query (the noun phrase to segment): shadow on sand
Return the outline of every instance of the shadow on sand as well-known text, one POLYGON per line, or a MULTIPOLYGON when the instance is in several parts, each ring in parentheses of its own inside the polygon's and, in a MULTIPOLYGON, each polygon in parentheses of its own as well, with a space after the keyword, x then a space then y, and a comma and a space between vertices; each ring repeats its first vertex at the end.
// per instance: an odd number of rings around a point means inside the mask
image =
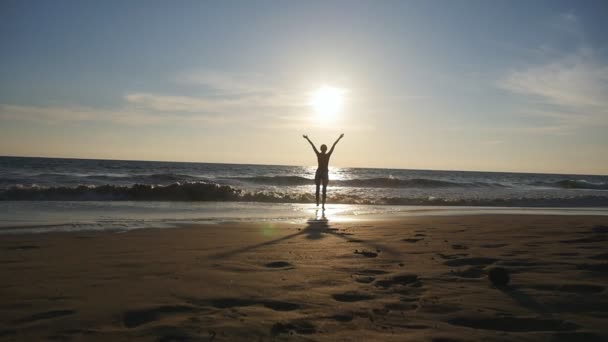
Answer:
POLYGON ((552 316, 549 310, 543 305, 534 299, 534 298, 518 289, 516 287, 506 286, 497 288, 502 291, 502 292, 520 305, 534 312, 543 316, 552 316))
POLYGON ((397 254, 395 251, 385 246, 379 245, 373 242, 350 238, 351 233, 342 232, 337 228, 332 228, 329 221, 325 215, 324 209, 319 216, 319 210, 316 210, 315 218, 308 219, 306 223, 306 227, 300 230, 296 233, 290 234, 280 238, 253 245, 230 251, 215 254, 210 256, 211 259, 217 259, 229 257, 259 248, 276 244, 299 236, 303 236, 307 239, 312 240, 318 240, 330 236, 335 236, 349 242, 363 243, 371 248, 381 249, 393 254, 397 254))

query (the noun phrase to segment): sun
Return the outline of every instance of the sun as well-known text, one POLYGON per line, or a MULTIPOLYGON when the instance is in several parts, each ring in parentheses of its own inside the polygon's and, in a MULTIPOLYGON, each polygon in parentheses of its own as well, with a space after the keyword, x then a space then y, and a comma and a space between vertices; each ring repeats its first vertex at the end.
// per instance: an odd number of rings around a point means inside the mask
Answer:
POLYGON ((344 97, 345 91, 339 88, 323 85, 311 93, 309 104, 322 121, 327 121, 335 119, 337 114, 342 111, 344 104, 344 97))

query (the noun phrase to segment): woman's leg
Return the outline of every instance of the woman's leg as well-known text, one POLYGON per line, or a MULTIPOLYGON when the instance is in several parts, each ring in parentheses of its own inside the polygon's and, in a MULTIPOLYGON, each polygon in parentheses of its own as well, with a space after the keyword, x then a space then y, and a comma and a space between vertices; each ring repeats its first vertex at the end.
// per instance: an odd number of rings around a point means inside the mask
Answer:
POLYGON ((322 178, 323 190, 323 195, 322 199, 323 209, 324 209, 326 201, 326 194, 328 182, 328 176, 327 174, 322 178))
POLYGON ((317 208, 319 205, 319 196, 321 180, 321 176, 318 170, 317 171, 315 176, 316 194, 316 202, 317 208))

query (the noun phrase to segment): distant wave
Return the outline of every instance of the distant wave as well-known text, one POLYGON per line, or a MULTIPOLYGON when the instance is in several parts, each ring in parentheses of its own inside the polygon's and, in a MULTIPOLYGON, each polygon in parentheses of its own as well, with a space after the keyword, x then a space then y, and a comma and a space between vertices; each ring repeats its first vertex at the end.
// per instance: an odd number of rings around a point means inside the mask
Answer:
POLYGON ((361 179, 339 180, 334 182, 340 185, 356 187, 370 187, 403 188, 431 188, 454 187, 505 187, 497 183, 489 183, 479 182, 469 183, 457 182, 443 181, 423 178, 411 179, 383 178, 369 178, 367 179, 361 179))
POLYGON ((130 186, 107 185, 93 186, 80 185, 75 187, 26 187, 16 186, 0 191, 0 200, 39 200, 62 201, 118 201, 122 200, 145 201, 209 201, 238 200, 242 191, 228 186, 202 182, 200 183, 176 183, 164 186, 159 186, 144 184, 137 184, 130 186))
POLYGON ((230 177, 225 179, 232 180, 237 180, 251 183, 267 185, 286 186, 290 186, 307 185, 314 184, 314 179, 296 176, 253 176, 251 177, 230 177))
POLYGON ((172 173, 144 174, 140 175, 136 174, 128 175, 82 175, 55 173, 42 173, 33 176, 7 175, 0 177, 0 184, 9 185, 15 185, 20 184, 24 185, 43 184, 60 184, 64 185, 83 184, 99 185, 106 184, 118 184, 122 185, 131 184, 162 184, 166 185, 178 182, 199 181, 206 180, 205 178, 182 174, 172 173))
MULTIPOLYGON (((65 187, 28 187, 16 186, 0 191, 0 200, 64 201, 237 201, 260 202, 289 203, 312 203, 315 197, 311 192, 301 193, 291 193, 267 191, 249 192, 231 186, 202 182, 195 183, 178 183, 162 186, 139 184, 128 186, 109 185, 65 187)), ((485 199, 481 198, 452 200, 434 197, 409 198, 397 197, 367 198, 355 195, 341 194, 337 193, 329 196, 330 203, 349 204, 411 205, 471 206, 540 207, 581 207, 608 206, 608 196, 585 196, 561 198, 522 198, 500 199, 485 199)))
MULTIPOLYGON (((455 187, 503 187, 505 186, 497 183, 486 183, 482 182, 466 183, 453 182, 422 178, 414 179, 382 178, 364 178, 365 179, 329 180, 332 185, 348 187, 390 188, 432 188, 455 187)), ((314 184, 314 180, 308 178, 296 176, 255 176, 253 177, 239 177, 229 178, 246 182, 258 184, 280 186, 293 186, 314 184)))
POLYGON ((165 184, 175 182, 179 182, 196 180, 201 179, 190 175, 170 173, 159 173, 161 174, 139 175, 118 176, 104 175, 93 175, 85 176, 86 179, 101 181, 109 181, 114 182, 119 181, 127 181, 135 183, 154 184, 165 184))
MULTIPOLYGON (((314 179, 298 176, 250 176, 210 178, 183 173, 160 172, 151 174, 126 173, 122 174, 88 174, 90 175, 50 172, 31 175, 11 172, 0 176, 0 188, 6 189, 12 186, 21 185, 28 186, 39 185, 60 187, 65 186, 70 187, 78 185, 95 186, 109 185, 120 186, 127 186, 136 184, 159 185, 169 185, 175 183, 204 182, 212 182, 237 186, 241 184, 245 187, 252 184, 265 185, 278 187, 295 186, 305 186, 314 184, 314 179)), ((490 181, 486 179, 473 179, 469 181, 455 181, 451 179, 416 178, 375 177, 371 178, 355 178, 329 181, 332 186, 356 188, 426 189, 445 189, 449 188, 458 189, 484 189, 505 188, 533 187, 563 189, 568 190, 608 190, 608 182, 602 180, 593 182, 579 179, 565 179, 557 181, 541 180, 537 181, 531 180, 516 182, 502 180, 490 181)))
POLYGON ((592 183, 587 181, 581 180, 560 180, 562 181, 550 182, 536 182, 531 185, 537 186, 552 187, 566 189, 577 189, 600 190, 608 190, 608 183, 592 183))

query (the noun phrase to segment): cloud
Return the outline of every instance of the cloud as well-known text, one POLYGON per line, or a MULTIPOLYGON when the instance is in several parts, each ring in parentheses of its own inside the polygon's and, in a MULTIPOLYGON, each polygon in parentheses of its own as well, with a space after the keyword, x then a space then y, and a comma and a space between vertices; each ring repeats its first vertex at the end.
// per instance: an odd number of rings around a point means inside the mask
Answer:
POLYGON ((147 109, 164 112, 220 112, 230 108, 238 107, 243 102, 239 99, 211 99, 183 96, 165 95, 146 93, 133 93, 125 96, 125 100, 131 104, 143 109, 147 109))
POLYGON ((204 116, 194 115, 186 116, 182 115, 153 113, 132 108, 104 109, 82 106, 35 106, 13 105, 0 105, 0 120, 23 121, 46 124, 77 123, 91 122, 98 123, 110 123, 124 125, 164 125, 178 122, 201 123, 216 123, 225 122, 226 118, 219 116, 204 116))
POLYGON ((203 86, 218 93, 227 94, 249 94, 272 93, 277 91, 277 81, 270 79, 259 73, 245 72, 230 72, 206 69, 199 69, 177 74, 174 80, 178 83, 188 85, 203 86))
POLYGON ((573 108, 588 107, 597 107, 604 108, 608 107, 608 65, 603 65, 593 60, 589 52, 582 51, 577 54, 544 65, 536 66, 524 70, 512 71, 501 84, 503 88, 519 94, 538 97, 542 101, 560 106, 573 108))
POLYGON ((499 86, 517 95, 522 96, 528 100, 528 108, 523 109, 522 113, 545 118, 562 124, 553 126, 567 127, 594 124, 608 124, 608 66, 595 58, 592 49, 584 48, 573 54, 520 70, 511 71, 506 77, 499 82, 499 86))
POLYGON ((307 106, 307 94, 305 90, 286 86, 278 86, 279 81, 271 82, 256 74, 241 74, 206 70, 179 74, 174 80, 189 87, 188 93, 196 92, 199 85, 206 87, 198 96, 187 96, 177 93, 157 93, 142 91, 137 91, 125 94, 115 108, 110 109, 73 105, 56 106, 0 105, 0 119, 25 121, 49 124, 69 122, 102 122, 127 125, 163 125, 183 122, 211 124, 246 123, 252 127, 274 129, 299 128, 314 125, 307 106))
POLYGON ((36 122, 48 123, 63 122, 86 122, 95 121, 100 122, 109 121, 125 123, 143 120, 141 113, 136 113, 120 111, 105 110, 82 106, 38 106, 16 105, 0 105, 0 118, 4 120, 12 120, 36 122))
POLYGON ((191 91, 196 91, 198 85, 206 88, 197 96, 186 96, 179 94, 140 92, 131 92, 119 99, 119 103, 114 109, 108 109, 74 105, 51 106, 15 105, 0 105, 0 119, 25 121, 51 124, 57 122, 107 122, 130 125, 151 124, 163 124, 181 122, 199 122, 213 124, 218 124, 238 121, 245 122, 276 116, 281 121, 295 121, 289 119, 295 117, 304 105, 303 94, 295 90, 277 86, 259 74, 251 73, 235 73, 207 70, 197 71, 178 74, 173 81, 189 87, 191 91))
POLYGON ((147 93, 132 93, 126 95, 124 98, 127 102, 139 108, 164 112, 186 112, 211 113, 236 114, 242 112, 254 113, 275 108, 298 107, 299 105, 294 96, 287 94, 279 94, 236 96, 224 97, 202 96, 198 97, 147 93))
POLYGON ((179 94, 164 94, 144 92, 136 92, 127 94, 124 98, 128 103, 142 109, 158 111, 175 112, 212 113, 230 115, 246 113, 250 115, 279 110, 288 111, 300 108, 305 105, 304 97, 301 91, 285 85, 280 85, 280 80, 269 78, 257 73, 246 73, 230 72, 202 69, 178 73, 173 81, 181 85, 185 85, 191 90, 196 90, 203 87, 198 96, 186 96, 179 94))
POLYGON ((573 12, 566 12, 551 17, 549 23, 552 36, 530 57, 537 62, 521 68, 510 70, 498 83, 499 87, 524 100, 518 114, 531 120, 537 125, 529 127, 529 131, 556 134, 570 133, 579 127, 597 125, 608 125, 608 64, 598 56, 593 46, 588 43, 580 17, 573 12))

